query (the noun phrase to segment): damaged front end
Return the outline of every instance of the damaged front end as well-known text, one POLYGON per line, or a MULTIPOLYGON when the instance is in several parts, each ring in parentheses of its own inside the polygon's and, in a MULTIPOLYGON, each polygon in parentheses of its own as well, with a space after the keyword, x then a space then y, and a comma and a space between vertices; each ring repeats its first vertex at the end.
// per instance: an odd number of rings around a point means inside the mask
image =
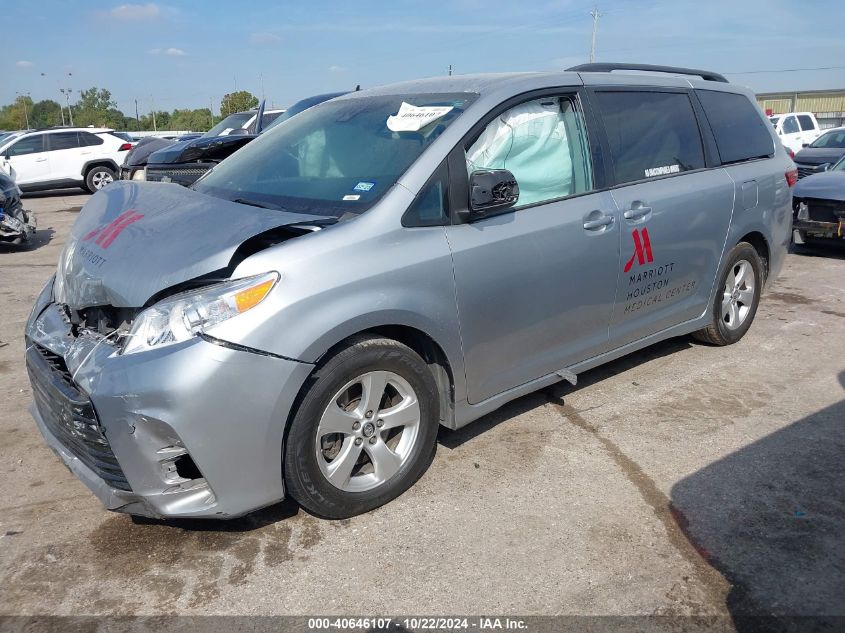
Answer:
POLYGON ((283 422, 299 388, 313 366, 214 338, 214 326, 260 306, 282 277, 276 270, 245 279, 230 279, 235 266, 254 251, 309 232, 303 225, 316 217, 246 207, 174 186, 119 183, 95 195, 83 210, 60 259, 57 275, 45 286, 31 314, 26 331, 26 361, 33 392, 33 415, 48 444, 108 509, 155 517, 233 517, 282 499, 281 454, 283 422))
POLYGON ((21 199, 21 192, 12 180, 0 172, 0 241, 17 245, 21 244, 29 240, 36 231, 36 220, 34 214, 24 209, 21 199))

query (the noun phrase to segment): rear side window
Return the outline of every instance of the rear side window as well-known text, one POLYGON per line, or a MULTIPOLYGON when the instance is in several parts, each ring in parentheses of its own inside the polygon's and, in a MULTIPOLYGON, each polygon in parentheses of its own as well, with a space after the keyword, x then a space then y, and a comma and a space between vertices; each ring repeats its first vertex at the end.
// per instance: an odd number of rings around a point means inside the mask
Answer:
POLYGON ((705 164, 702 141, 694 111, 688 95, 684 93, 621 91, 598 91, 596 98, 609 142, 617 184, 703 168, 705 164))
POLYGON ((79 142, 81 147, 90 146, 94 146, 103 144, 104 140, 100 137, 91 133, 82 131, 78 133, 79 135, 79 142))
POLYGON ((722 164, 727 164, 773 156, 774 144, 768 127, 757 106, 741 94, 704 90, 696 91, 716 141, 722 164))
POLYGON ((816 128, 811 117, 807 115, 799 115, 798 120, 802 131, 814 131, 816 128))
POLYGON ((49 135, 49 145, 51 150, 58 150, 75 149, 79 147, 79 145, 76 132, 62 132, 49 135))

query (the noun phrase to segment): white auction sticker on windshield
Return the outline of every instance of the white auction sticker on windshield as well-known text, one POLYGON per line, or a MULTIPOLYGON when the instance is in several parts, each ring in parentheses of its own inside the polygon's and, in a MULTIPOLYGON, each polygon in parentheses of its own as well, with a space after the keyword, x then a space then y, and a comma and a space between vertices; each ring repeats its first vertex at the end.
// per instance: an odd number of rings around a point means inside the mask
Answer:
POLYGON ((453 106, 416 106, 403 102, 397 114, 389 116, 387 120, 387 125, 388 129, 394 132, 413 131, 419 131, 419 130, 444 116, 453 109, 453 106))

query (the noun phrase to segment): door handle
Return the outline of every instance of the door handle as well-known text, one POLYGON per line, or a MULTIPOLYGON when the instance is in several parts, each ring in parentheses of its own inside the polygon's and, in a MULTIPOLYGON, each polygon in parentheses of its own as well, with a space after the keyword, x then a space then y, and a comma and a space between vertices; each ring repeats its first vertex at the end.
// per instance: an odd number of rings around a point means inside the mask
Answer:
POLYGON ((639 201, 632 202, 632 207, 623 213, 623 217, 628 220, 638 220, 648 215, 652 212, 652 208, 643 204, 643 203, 639 201))
POLYGON ((593 219, 585 220, 583 224, 584 229, 589 230, 596 230, 611 225, 614 221, 614 215, 605 214, 593 219))
POLYGON ((42 157, 40 158, 36 158, 34 162, 44 162, 48 159, 46 157, 42 157))

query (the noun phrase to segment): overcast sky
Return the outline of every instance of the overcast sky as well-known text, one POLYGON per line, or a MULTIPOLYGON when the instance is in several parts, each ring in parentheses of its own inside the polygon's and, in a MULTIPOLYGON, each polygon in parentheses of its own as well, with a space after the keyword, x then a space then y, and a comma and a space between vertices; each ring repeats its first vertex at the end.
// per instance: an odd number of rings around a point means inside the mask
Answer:
POLYGON ((281 107, 309 95, 448 73, 449 64, 459 73, 561 69, 588 60, 592 22, 589 12, 595 4, 600 12, 596 60, 679 65, 715 70, 756 91, 845 88, 845 40, 840 23, 842 0, 767 1, 747 0, 597 0, 535 0, 528 2, 509 0, 391 0, 229 1, 195 0, 126 4, 77 0, 2 0, 4 52, 0 66, 0 104, 12 101, 17 92, 30 93, 33 99, 59 98, 58 88, 108 87, 124 114, 134 114, 134 99, 142 112, 180 107, 218 107, 223 93, 243 88, 281 107), (839 66, 830 70, 790 70, 839 66))

